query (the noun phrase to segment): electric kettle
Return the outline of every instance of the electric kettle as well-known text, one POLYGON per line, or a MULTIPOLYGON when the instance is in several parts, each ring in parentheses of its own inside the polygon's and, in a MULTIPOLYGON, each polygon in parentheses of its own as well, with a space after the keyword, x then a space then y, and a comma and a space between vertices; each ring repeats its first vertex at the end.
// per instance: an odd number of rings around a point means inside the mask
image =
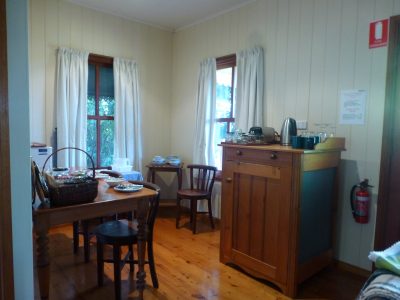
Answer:
POLYGON ((291 137, 297 135, 297 128, 295 119, 291 118, 286 118, 283 123, 281 130, 280 140, 280 144, 286 146, 291 145, 291 137))

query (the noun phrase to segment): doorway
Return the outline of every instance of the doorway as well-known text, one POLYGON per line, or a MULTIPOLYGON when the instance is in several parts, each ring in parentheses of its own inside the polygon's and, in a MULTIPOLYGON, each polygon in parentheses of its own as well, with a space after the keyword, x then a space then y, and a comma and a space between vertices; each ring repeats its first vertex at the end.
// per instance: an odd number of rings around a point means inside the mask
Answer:
POLYGON ((382 250, 390 246, 395 242, 400 240, 400 220, 399 216, 400 208, 400 186, 397 179, 400 178, 400 16, 395 16, 390 18, 387 67, 386 88, 383 131, 379 189, 378 198, 377 216, 375 234, 375 250, 382 250))

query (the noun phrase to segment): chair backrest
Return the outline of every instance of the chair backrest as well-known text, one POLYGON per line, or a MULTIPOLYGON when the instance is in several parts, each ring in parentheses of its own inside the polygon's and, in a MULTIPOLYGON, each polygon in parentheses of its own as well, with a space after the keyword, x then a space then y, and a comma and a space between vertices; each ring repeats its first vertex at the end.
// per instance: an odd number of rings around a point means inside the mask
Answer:
POLYGON ((135 184, 142 185, 146 188, 153 190, 157 192, 156 196, 150 199, 149 204, 149 208, 146 222, 148 229, 148 234, 152 237, 154 225, 158 210, 159 204, 160 193, 160 189, 158 185, 148 182, 141 181, 129 180, 130 183, 135 184))
POLYGON ((108 174, 109 176, 117 178, 122 178, 123 176, 121 175, 123 174, 117 171, 111 170, 101 170, 100 173, 104 174, 108 174))
POLYGON ((211 195, 215 179, 217 168, 213 166, 194 164, 192 164, 187 166, 188 169, 190 169, 190 189, 195 190, 207 191, 209 195, 211 195))

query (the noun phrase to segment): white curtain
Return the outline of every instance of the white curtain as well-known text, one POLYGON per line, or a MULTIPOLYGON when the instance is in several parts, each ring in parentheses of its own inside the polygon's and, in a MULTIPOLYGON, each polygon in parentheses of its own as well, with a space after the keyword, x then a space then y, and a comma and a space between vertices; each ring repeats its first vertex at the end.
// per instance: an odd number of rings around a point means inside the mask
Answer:
POLYGON ((214 158, 214 153, 213 149, 215 146, 213 141, 216 105, 216 62, 215 58, 208 58, 200 63, 200 69, 198 79, 198 84, 196 104, 196 113, 194 139, 193 162, 195 163, 211 165, 215 165, 214 158))
MULTIPOLYGON (((87 100, 88 78, 88 58, 89 52, 63 48, 58 49, 57 63, 56 84, 57 138, 57 145, 58 149, 65 147, 75 147, 86 150, 87 134, 87 100)), ((72 150, 70 151, 60 151, 57 156, 59 167, 86 167, 86 155, 80 151, 72 150)))
POLYGON ((115 113, 114 154, 114 158, 128 158, 132 164, 135 170, 142 171, 142 142, 140 102, 140 94, 137 62, 119 58, 114 58, 113 68, 114 76, 115 113))
POLYGON ((264 68, 264 60, 263 49, 260 47, 256 47, 251 49, 245 50, 237 53, 237 94, 235 110, 235 124, 236 128, 246 132, 253 126, 263 126, 263 116, 264 68))

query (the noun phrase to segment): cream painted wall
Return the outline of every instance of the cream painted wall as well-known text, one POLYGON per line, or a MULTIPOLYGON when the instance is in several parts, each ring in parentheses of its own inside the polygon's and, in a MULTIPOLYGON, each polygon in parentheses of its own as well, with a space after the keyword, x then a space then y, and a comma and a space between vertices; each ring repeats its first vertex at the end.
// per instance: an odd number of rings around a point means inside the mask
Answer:
POLYGON ((207 57, 216 57, 225 55, 260 44, 264 49, 266 65, 265 96, 266 107, 265 112, 266 124, 280 130, 283 119, 288 116, 301 120, 308 120, 310 130, 316 130, 314 123, 330 123, 335 125, 337 136, 345 137, 347 151, 342 154, 342 164, 338 213, 337 244, 336 255, 339 260, 367 269, 371 268, 367 256, 373 245, 377 194, 378 190, 380 157, 385 87, 387 48, 368 49, 368 34, 370 21, 386 18, 400 13, 400 0, 259 0, 237 10, 229 12, 216 18, 180 31, 174 35, 173 46, 173 78, 171 120, 171 152, 181 155, 185 161, 190 162, 192 158, 192 152, 198 67, 201 60, 207 57), (365 89, 368 93, 366 120, 364 125, 338 125, 339 91, 347 89, 365 89), (351 187, 364 178, 369 178, 373 187, 373 204, 371 210, 372 219, 368 225, 357 225, 352 218, 348 197, 351 187))
POLYGON ((30 0, 30 91, 31 141, 50 143, 51 134, 55 125, 55 115, 54 111, 55 91, 56 51, 58 47, 69 47, 79 49, 84 49, 96 54, 132 59, 138 62, 141 88, 143 116, 142 123, 144 136, 143 141, 144 150, 143 157, 143 163, 149 162, 154 155, 168 155, 170 150, 170 112, 172 53, 172 33, 149 26, 92 10, 60 0, 30 0))

